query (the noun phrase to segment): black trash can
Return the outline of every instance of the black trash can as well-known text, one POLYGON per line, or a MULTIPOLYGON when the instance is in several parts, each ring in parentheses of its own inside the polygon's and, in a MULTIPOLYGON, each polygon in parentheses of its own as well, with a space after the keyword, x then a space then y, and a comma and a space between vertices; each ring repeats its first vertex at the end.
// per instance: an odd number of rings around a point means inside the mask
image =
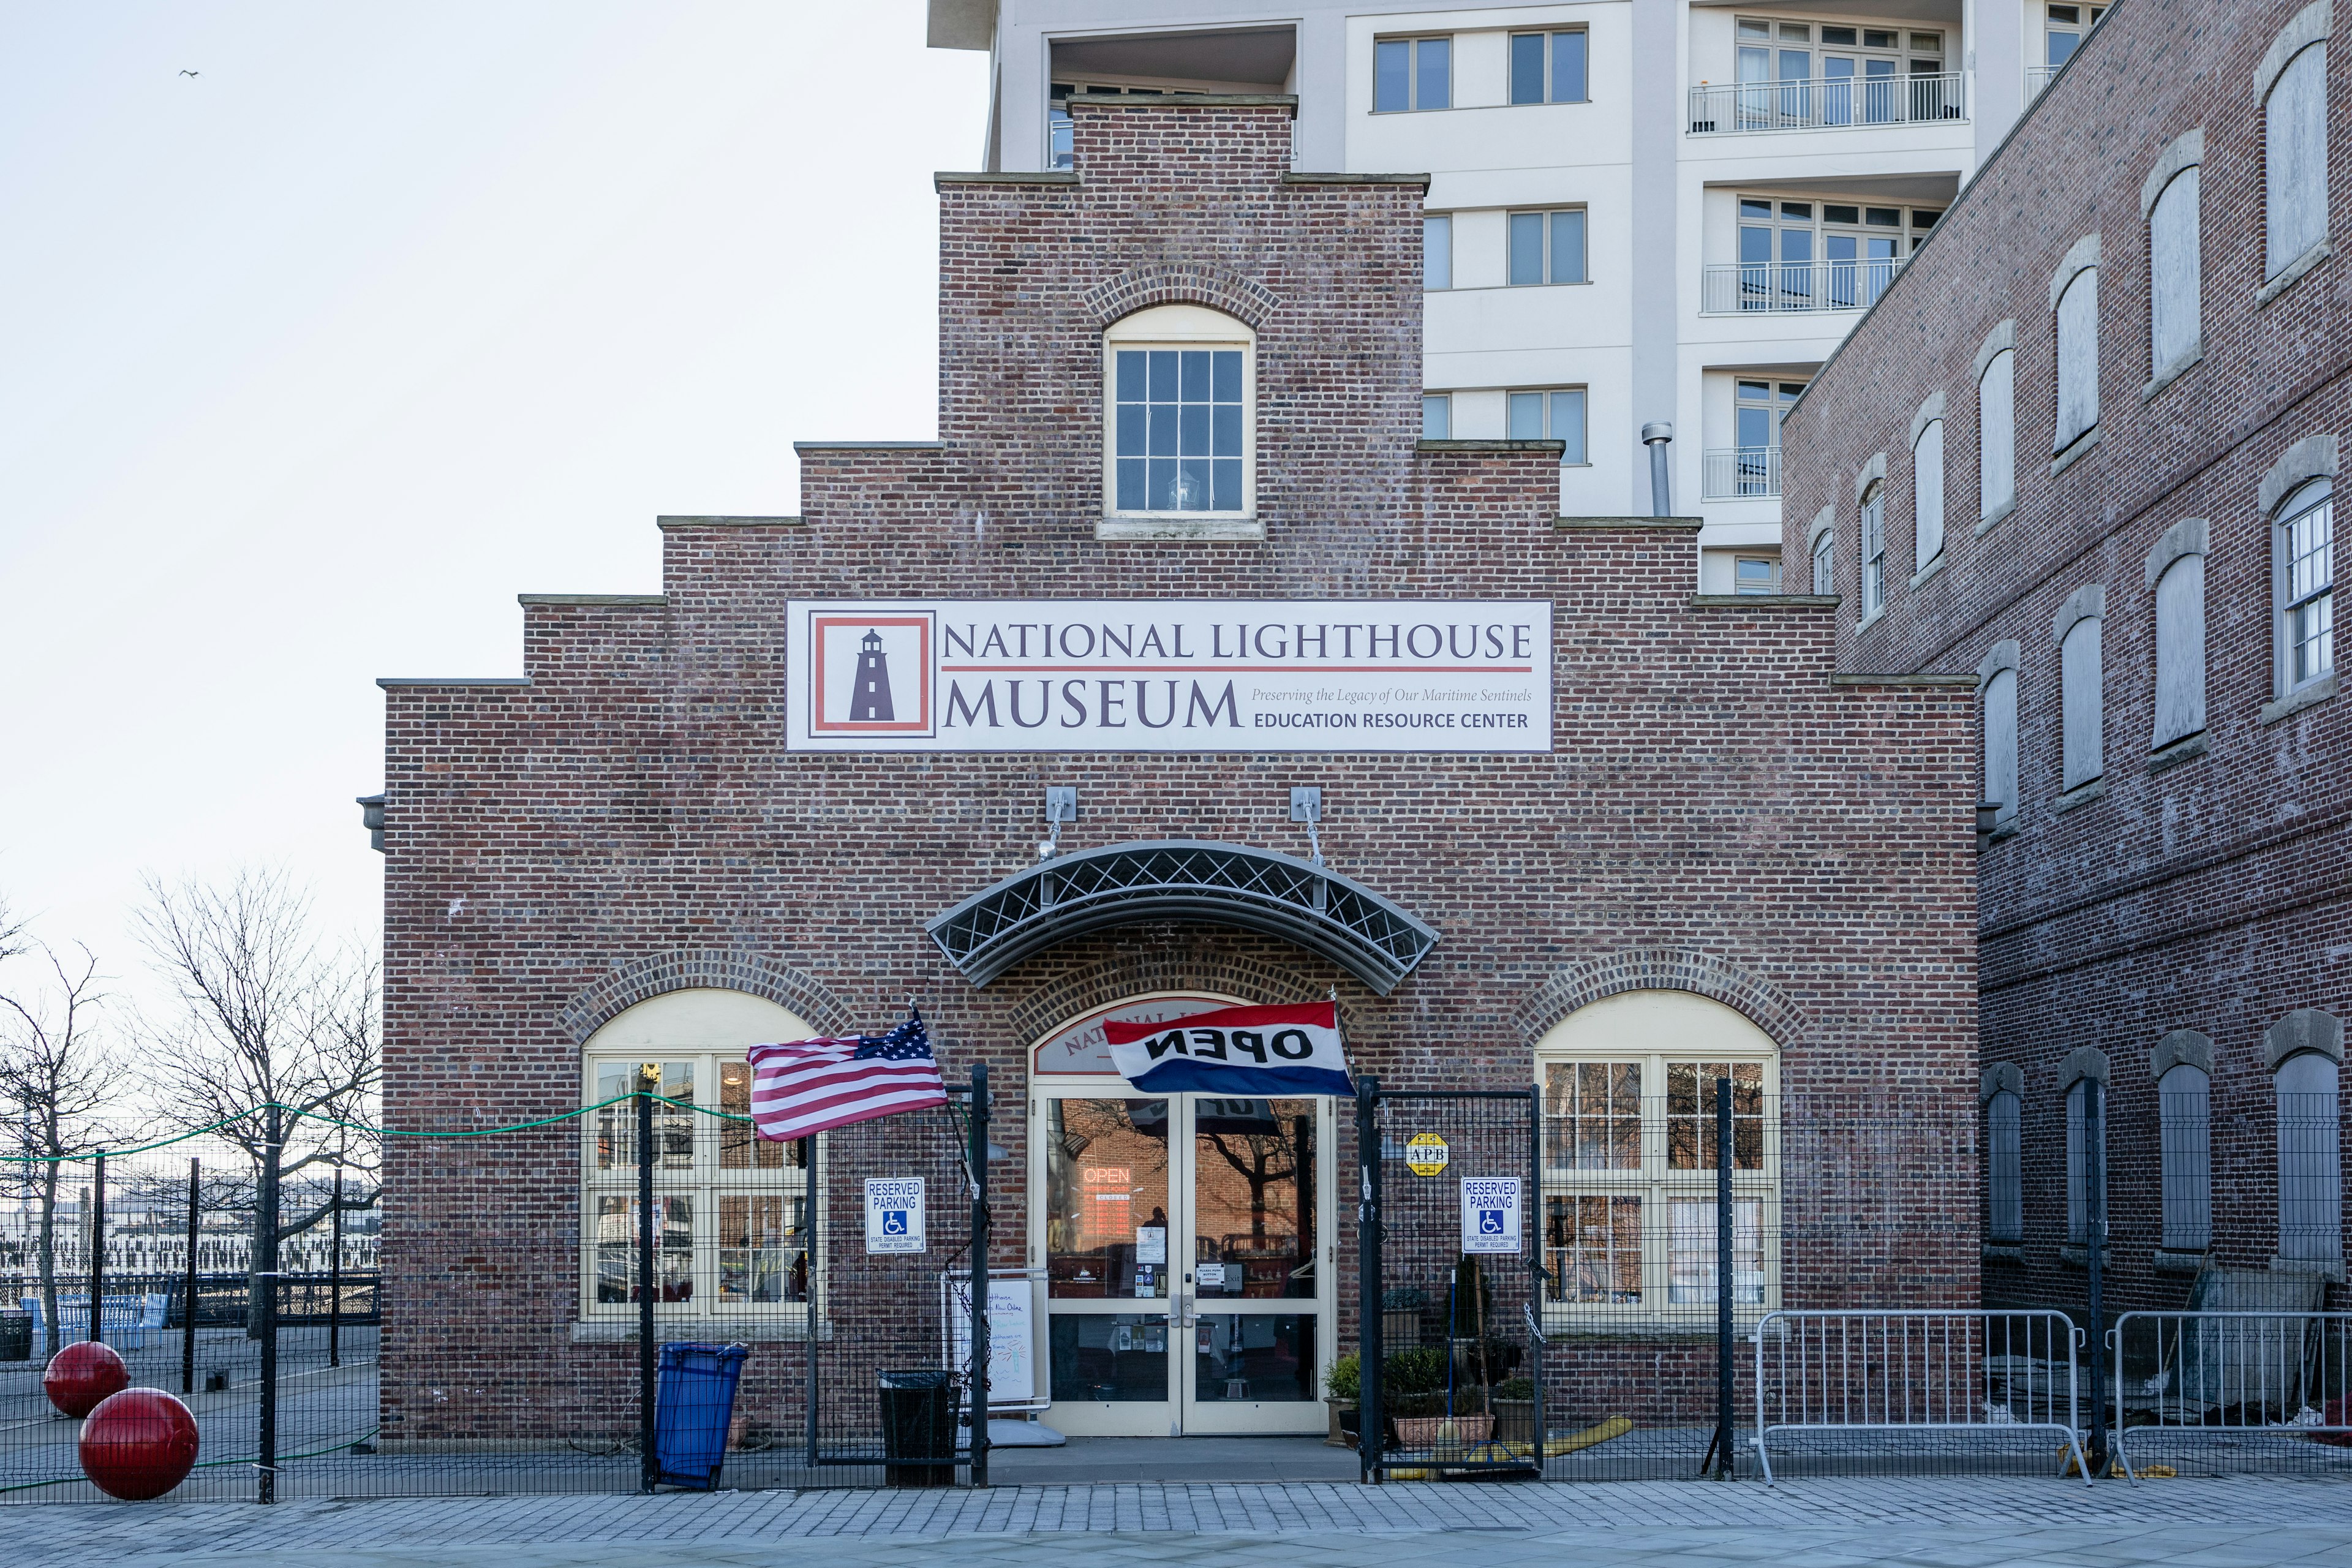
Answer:
POLYGON ((20 1309, 0 1310, 0 1362, 18 1362, 30 1360, 32 1352, 32 1314, 20 1309))
POLYGON ((917 1369, 877 1372, 887 1485, 913 1488, 953 1485, 957 1411, 953 1374, 945 1369, 917 1369))

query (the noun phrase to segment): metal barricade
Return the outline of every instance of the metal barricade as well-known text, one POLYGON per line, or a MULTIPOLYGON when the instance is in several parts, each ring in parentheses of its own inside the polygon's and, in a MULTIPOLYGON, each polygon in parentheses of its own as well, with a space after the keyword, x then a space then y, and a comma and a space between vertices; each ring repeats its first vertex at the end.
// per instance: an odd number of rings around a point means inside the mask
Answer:
POLYGON ((2126 1477, 2137 1480, 2160 1448, 2165 1457, 2215 1470, 2283 1468, 2286 1452, 2247 1452, 2243 1434, 2256 1434, 2347 1451, 2326 1468, 2352 1470, 2352 1312, 2276 1310, 2180 1310, 2122 1312, 2107 1338, 2113 1353, 2118 1413, 2114 1451, 2126 1477), (2136 1461, 2126 1441, 2137 1434, 2141 1451, 2136 1461))
POLYGON ((2076 1356, 2084 1335, 2063 1311, 1929 1310, 1782 1310, 1765 1314, 1756 1328, 1755 1444, 1763 1479, 1773 1481, 1767 1441, 1774 1432, 1956 1432, 2013 1435, 2039 1429, 2059 1433, 2075 1474, 2090 1477, 2082 1451, 2076 1356))

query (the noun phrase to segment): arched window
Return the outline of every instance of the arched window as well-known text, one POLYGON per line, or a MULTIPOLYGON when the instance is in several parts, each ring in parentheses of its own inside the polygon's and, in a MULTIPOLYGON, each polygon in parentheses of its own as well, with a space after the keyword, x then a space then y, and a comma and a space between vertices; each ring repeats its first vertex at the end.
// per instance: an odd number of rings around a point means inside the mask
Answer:
POLYGON ((2279 505, 2273 531, 2278 692, 2283 698, 2332 675, 2332 584, 2333 577, 2332 481, 2322 479, 2305 484, 2279 505))
POLYGON ((1717 1296, 1716 1081, 1726 1077, 1733 1082, 1734 1303, 1746 1310, 1778 1305, 1779 1238, 1765 1218, 1777 1213, 1780 1129, 1777 1047, 1758 1026, 1727 1005, 1680 991, 1635 991, 1591 1002, 1552 1027, 1536 1047, 1537 1074, 1543 1102, 1543 1180, 1547 1316, 1570 1324, 1596 1309, 1639 1307, 1654 1316, 1713 1322, 1717 1296))
POLYGON ((1915 510, 1915 570, 1922 572, 1941 554, 1944 547, 1944 517, 1943 419, 1932 418, 1924 426, 1914 444, 1915 510))
POLYGON ((2338 1101, 2338 1063, 2320 1050, 2305 1050, 2285 1058, 2275 1068, 2279 1235, 2279 1258, 2283 1263, 2333 1267, 2340 1265, 2342 1255, 2342 1154, 2338 1101))
POLYGON ((1825 530, 1815 538, 1811 552, 1811 594, 1826 596, 1834 595, 1834 532, 1825 530))
POLYGON ((2159 749, 2205 730, 2205 660, 2204 561, 2208 532, 2204 519, 2189 519, 2168 530, 2148 559, 2147 570, 2154 591, 2156 670, 2151 749, 2159 749))
POLYGON ((1884 611, 1885 602, 1884 481, 1873 481, 1862 496, 1860 509, 1862 620, 1867 621, 1884 611))
POLYGON ((2102 625, 2104 589, 2095 584, 2075 591, 2059 615, 2053 629, 2060 647, 2062 693, 2062 790, 2071 791, 2104 776, 2102 625))
POLYGON ((2264 99, 2266 279, 2277 279, 2310 254, 2327 237, 2328 218, 2326 42, 2315 40, 2294 49, 2282 68, 2273 64, 2283 48, 2293 48, 2315 26, 2325 28, 2327 6, 2324 4, 2307 9, 2292 21, 2264 63, 2264 72, 2276 68, 2264 99))
POLYGON ((2192 164, 2171 177, 2148 212, 2150 288, 2150 374, 2163 374, 2195 352, 2201 343, 2201 271, 2200 224, 2200 169, 2192 164))
MULTIPOLYGON (((750 1125, 657 1104, 655 1126, 657 1310, 665 1319, 799 1321, 809 1298, 806 1147, 759 1140, 750 1125)), ((753 1079, 744 1052, 751 1045, 811 1037, 820 1032, 776 1004, 742 992, 700 988, 666 993, 630 1006, 597 1029, 582 1051, 585 1103, 595 1106, 635 1091, 640 1063, 658 1064, 661 1099, 748 1116, 753 1079)), ((635 1323, 638 1299, 636 1107, 626 1099, 583 1117, 582 1320, 635 1323)))
POLYGON ((2004 514, 2013 505, 2016 493, 2014 404, 2014 351, 2004 347, 1991 354, 1978 380, 1980 520, 1991 520, 2004 514))
POLYGON ((2185 1061, 2168 1068, 2158 1080, 2162 1199, 2162 1247, 2170 1251, 2200 1252, 2209 1247, 2210 1227, 2210 1075, 2204 1068, 2185 1061))
POLYGON ((2021 1096, 2005 1089, 1995 1091, 1987 1103, 1989 1168, 1989 1240, 1995 1244, 2014 1245, 2022 1239, 2021 1096))
POLYGON ((2088 267, 2075 272, 2059 297, 2055 308, 2057 410, 2053 451, 2061 453, 2099 423, 2097 314, 2097 268, 2088 267))
POLYGON ((1255 512, 1255 335, 1244 322, 1198 304, 1173 304, 1147 309, 1115 322, 1105 333, 1106 509, 1112 516, 1179 519, 1247 518, 1255 512))
POLYGON ((1979 667, 1983 771, 1982 803, 1993 806, 1996 829, 2013 822, 2019 810, 2017 646, 2012 640, 1998 645, 1979 667))

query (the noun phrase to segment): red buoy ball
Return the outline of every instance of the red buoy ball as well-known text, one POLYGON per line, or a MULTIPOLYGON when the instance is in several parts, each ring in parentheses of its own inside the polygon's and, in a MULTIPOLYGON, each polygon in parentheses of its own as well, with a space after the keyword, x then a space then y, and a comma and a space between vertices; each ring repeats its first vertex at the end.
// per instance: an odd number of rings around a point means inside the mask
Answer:
POLYGON ((196 1460, 200 1439, 194 1416, 180 1400, 159 1389, 139 1388, 119 1391, 101 1401, 85 1421, 79 1440, 79 1459, 88 1478, 109 1495, 125 1500, 146 1500, 167 1494, 187 1478, 196 1460))
POLYGON ((108 1397, 130 1387, 128 1369, 116 1351, 99 1342, 80 1342, 64 1346, 46 1367, 43 1382, 44 1390, 53 1405, 67 1417, 84 1418, 108 1397))

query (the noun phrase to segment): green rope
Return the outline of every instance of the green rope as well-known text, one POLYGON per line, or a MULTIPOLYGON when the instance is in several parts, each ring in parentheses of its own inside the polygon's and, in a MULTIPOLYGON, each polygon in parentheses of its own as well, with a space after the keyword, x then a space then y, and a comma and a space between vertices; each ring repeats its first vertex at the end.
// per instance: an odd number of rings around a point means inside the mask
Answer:
MULTIPOLYGON (((281 1457, 280 1465, 299 1460, 327 1456, 345 1451, 359 1443, 371 1441, 381 1429, 375 1428, 362 1436, 327 1447, 299 1454, 281 1457)), ((0 1495, 21 1490, 71 1484, 89 1483, 87 1476, 75 1476, 15 1484, 0 1488, 0 1495)), ((192 1468, 258 1464, 257 1456, 196 1462, 192 1468)))
MULTIPOLYGON (((296 1120, 314 1120, 330 1126, 389 1137, 447 1140, 498 1136, 563 1122, 639 1098, 634 1091, 593 1104, 539 1119, 493 1127, 442 1131, 404 1130, 338 1119, 319 1110, 277 1106, 296 1120)), ((60 1164, 147 1152, 211 1133, 271 1108, 267 1102, 252 1111, 223 1119, 215 1123, 154 1142, 132 1147, 58 1155, 0 1154, 0 1160, 26 1163, 60 1164)), ((754 1117, 655 1095, 646 1095, 654 1103, 750 1126, 754 1117)))

